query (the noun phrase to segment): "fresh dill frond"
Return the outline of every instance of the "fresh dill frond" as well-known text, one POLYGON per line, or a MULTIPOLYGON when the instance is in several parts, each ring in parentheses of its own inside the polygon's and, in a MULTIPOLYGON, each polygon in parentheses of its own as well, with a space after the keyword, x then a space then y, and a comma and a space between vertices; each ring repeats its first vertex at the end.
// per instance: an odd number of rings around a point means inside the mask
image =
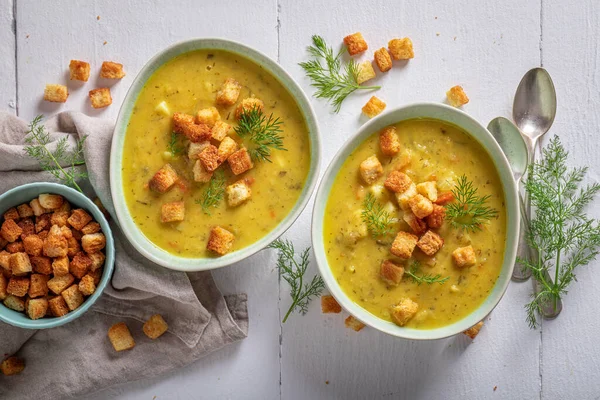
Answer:
POLYGON ((241 115, 235 131, 241 138, 250 140, 251 145, 247 147, 253 161, 266 161, 271 162, 270 156, 272 149, 287 151, 283 143, 282 130, 281 126, 283 122, 278 118, 274 118, 272 113, 268 117, 258 107, 254 107, 250 110, 244 111, 241 115))
POLYGON ((42 122, 42 115, 37 115, 30 124, 25 139, 26 145, 24 149, 27 155, 39 161, 41 169, 50 173, 58 180, 65 185, 72 187, 83 193, 82 189, 77 185, 77 180, 89 178, 87 172, 78 170, 76 167, 85 163, 83 151, 83 148, 87 135, 76 141, 76 145, 74 149, 69 149, 68 136, 61 137, 56 143, 54 150, 50 150, 48 146, 51 142, 50 134, 46 129, 42 122))
POLYGON ((223 171, 217 170, 209 182, 207 187, 203 193, 201 199, 197 199, 194 203, 201 205, 202 210, 206 215, 211 215, 211 209, 218 206, 219 203, 223 200, 225 192, 225 188, 226 180, 223 171))
POLYGON ((289 316, 294 310, 298 310, 303 316, 308 310, 308 305, 313 298, 320 295, 325 286, 322 277, 317 274, 310 280, 305 282, 307 269, 309 265, 309 257, 310 247, 305 249, 300 255, 298 262, 296 259, 295 250, 293 244, 288 240, 285 241, 277 239, 267 247, 277 249, 278 253, 277 265, 280 276, 290 285, 291 291, 292 304, 285 315, 282 322, 285 323, 289 316))
POLYGON ((533 254, 531 258, 518 260, 525 269, 531 270, 533 278, 537 280, 541 289, 532 295, 531 302, 526 305, 527 321, 532 329, 538 326, 537 315, 548 306, 556 310, 556 304, 567 292, 567 288, 576 278, 574 271, 577 267, 585 265, 596 258, 600 244, 600 230, 599 221, 588 217, 584 212, 584 208, 594 199, 600 188, 598 183, 580 187, 588 168, 569 168, 566 163, 568 156, 558 137, 553 137, 543 151, 542 158, 529 167, 525 188, 535 211, 533 217, 529 222, 526 237, 533 254), (554 281, 547 279, 554 270, 554 281))
POLYGON ((357 78, 359 71, 359 66, 357 62, 352 59, 347 63, 342 65, 341 57, 346 49, 341 49, 338 53, 334 55, 333 49, 327 46, 326 42, 321 36, 313 35, 312 40, 313 44, 306 49, 314 59, 304 62, 299 63, 312 82, 311 85, 317 89, 315 96, 318 98, 325 98, 333 105, 335 113, 339 112, 342 103, 350 94, 359 89, 379 89, 381 86, 362 86, 357 83, 357 78))
POLYGON ((455 201, 446 205, 446 217, 454 228, 472 232, 481 230, 481 225, 489 220, 498 216, 498 211, 484 204, 489 200, 490 195, 482 196, 477 195, 477 188, 473 186, 473 182, 468 180, 466 176, 462 174, 452 191, 455 201))
POLYGON ((420 262, 416 260, 413 260, 409 268, 405 270, 405 274, 411 277, 413 281, 419 285, 425 283, 430 285, 436 283, 443 284, 448 281, 449 277, 443 277, 439 274, 434 275, 430 274, 416 275, 420 272, 421 268, 420 262))
POLYGON ((184 146, 180 143, 179 139, 179 135, 175 132, 172 132, 169 141, 167 145, 168 150, 171 154, 174 157, 178 156, 184 152, 185 150, 184 146))
POLYGON ((383 207, 371 193, 368 193, 363 202, 363 209, 361 213, 361 218, 374 238, 379 238, 392 233, 392 226, 396 221, 388 211, 384 210, 383 207))

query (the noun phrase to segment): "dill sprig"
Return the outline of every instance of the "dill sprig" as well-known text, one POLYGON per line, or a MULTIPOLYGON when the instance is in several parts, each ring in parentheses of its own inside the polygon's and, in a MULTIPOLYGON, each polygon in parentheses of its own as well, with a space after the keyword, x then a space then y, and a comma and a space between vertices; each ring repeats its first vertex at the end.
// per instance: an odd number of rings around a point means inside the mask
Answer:
POLYGON ((541 160, 529 166, 525 187, 535 212, 529 223, 526 238, 534 254, 528 259, 518 259, 524 268, 531 270, 533 278, 537 280, 541 289, 532 295, 531 302, 526 305, 527 320, 531 328, 538 326, 537 315, 548 305, 556 309, 557 301, 567 293, 567 288, 576 278, 574 271, 577 267, 585 265, 596 258, 600 244, 600 227, 598 221, 590 218, 584 213, 584 209, 594 198, 600 189, 600 185, 596 183, 584 187, 580 187, 588 168, 568 168, 566 164, 568 156, 558 137, 553 137, 543 152, 541 160), (546 278, 554 268, 554 283, 546 278))
POLYGON ((413 260, 409 268, 404 273, 411 277, 413 281, 419 285, 425 283, 430 285, 434 283, 444 284, 450 277, 446 277, 442 278, 440 274, 433 275, 428 273, 421 275, 417 275, 421 269, 421 265, 419 261, 413 260))
POLYGON ((168 143, 167 146, 168 151, 170 152, 173 157, 175 157, 183 153, 185 149, 183 145, 179 142, 179 136, 176 132, 172 132, 168 143))
POLYGON ((489 200, 490 195, 482 196, 477 195, 477 188, 474 187, 473 182, 469 181, 464 174, 459 179, 452 191, 455 201, 446 205, 446 217, 454 228, 474 232, 482 229, 480 225, 498 216, 498 211, 484 204, 489 200))
POLYGON ((74 188, 83 193, 76 180, 88 178, 87 171, 78 171, 77 166, 85 163, 83 151, 83 146, 86 139, 87 135, 76 141, 76 147, 72 151, 68 147, 68 136, 64 136, 57 141, 55 149, 52 152, 48 147, 51 141, 50 134, 46 129, 42 122, 42 115, 37 115, 30 124, 25 139, 26 144, 25 149, 26 154, 38 161, 42 170, 50 173, 62 183, 66 185, 74 188))
POLYGON ((388 211, 384 210, 383 207, 371 193, 368 193, 363 202, 363 209, 361 213, 361 218, 374 238, 379 238, 392 233, 392 226, 396 221, 388 211))
POLYGON ((285 323, 289 316, 294 310, 298 309, 302 315, 306 314, 310 302, 314 297, 319 296, 324 288, 324 282, 321 276, 317 274, 308 282, 304 282, 305 276, 309 262, 309 255, 310 247, 305 249, 300 255, 300 260, 296 261, 294 245, 288 240, 284 241, 277 239, 267 247, 277 249, 278 253, 277 266, 279 271, 280 277, 287 281, 291 288, 291 293, 292 303, 284 317, 282 322, 285 323))
POLYGON ((343 47, 335 56, 332 48, 327 46, 324 39, 320 36, 313 34, 312 39, 313 44, 306 49, 315 59, 299 63, 307 75, 312 81, 311 85, 317 89, 315 96, 318 98, 324 98, 329 100, 334 108, 334 112, 339 112, 342 103, 350 94, 359 89, 379 89, 381 86, 362 86, 357 83, 357 78, 359 71, 359 66, 357 62, 352 59, 344 65, 342 65, 341 55, 346 51, 343 47), (321 60, 324 60, 325 64, 322 64, 321 60))
POLYGON ((223 171, 217 170, 209 182, 207 187, 203 193, 201 199, 197 199, 194 203, 201 205, 203 212, 208 215, 211 215, 211 208, 217 207, 224 197, 226 180, 223 171))
POLYGON ((271 162, 270 157, 271 149, 287 151, 283 144, 282 130, 281 126, 283 122, 278 118, 274 118, 272 113, 267 117, 259 107, 254 107, 250 110, 247 110, 242 113, 235 131, 240 137, 249 139, 253 144, 249 147, 249 153, 254 161, 266 161, 271 162))

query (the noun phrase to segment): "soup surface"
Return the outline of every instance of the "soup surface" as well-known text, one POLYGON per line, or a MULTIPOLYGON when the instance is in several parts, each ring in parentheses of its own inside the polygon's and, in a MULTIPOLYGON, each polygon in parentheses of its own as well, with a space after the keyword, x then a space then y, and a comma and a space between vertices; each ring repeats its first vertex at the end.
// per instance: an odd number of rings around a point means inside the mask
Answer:
MULTIPOLYGON (((213 256, 206 248, 211 228, 218 225, 236 235, 232 251, 248 246, 274 229, 293 208, 303 188, 310 166, 310 142, 305 121, 295 101, 278 80, 258 65, 236 54, 218 50, 203 50, 183 54, 166 63, 152 75, 139 95, 130 118, 124 143, 122 177, 127 206, 135 222, 147 238, 159 247, 178 256, 199 258, 213 256), (271 149, 271 162, 254 161, 254 167, 242 175, 235 176, 227 166, 222 168, 228 186, 244 177, 252 181, 252 197, 242 205, 230 208, 224 198, 205 212, 197 201, 201 202, 209 184, 196 182, 192 172, 193 160, 188 159, 185 139, 177 138, 177 145, 183 149, 180 154, 174 155, 168 151, 173 129, 172 116, 175 111, 194 115, 201 109, 216 106, 223 121, 235 127, 237 123, 233 113, 237 104, 226 107, 215 105, 216 93, 227 78, 233 78, 242 85, 238 103, 244 98, 255 97, 264 101, 264 113, 282 121, 283 144, 287 151, 271 149), (175 186, 165 193, 160 194, 149 190, 148 183, 155 173, 168 162, 180 177, 175 186), (183 201, 185 205, 185 219, 179 222, 161 223, 161 205, 165 203, 183 201)), ((241 138, 231 131, 229 136, 241 146, 251 146, 247 138, 241 138)))
POLYGON ((451 324, 465 317, 479 306, 492 290, 501 270, 505 245, 506 220, 502 187, 493 163, 483 148, 473 139, 458 128, 435 120, 408 120, 395 125, 401 146, 400 152, 392 157, 384 156, 380 149, 378 132, 365 140, 345 161, 332 187, 325 212, 324 229, 325 248, 330 268, 344 292, 355 302, 376 316, 391 322, 390 308, 407 297, 418 304, 418 310, 405 326, 422 329, 431 329, 451 324), (443 238, 444 244, 433 257, 427 256, 416 246, 409 261, 391 255, 390 249, 396 233, 400 231, 411 232, 410 227, 403 221, 403 213, 393 194, 382 185, 391 170, 401 170, 415 182, 436 181, 438 193, 451 191, 460 177, 464 175, 472 182, 479 195, 490 195, 486 204, 498 211, 497 217, 481 225, 481 231, 469 232, 455 228, 446 220, 436 232, 443 238), (373 239, 361 217, 365 197, 373 193, 380 205, 398 220, 393 224, 393 232, 385 238, 373 239), (380 266, 384 260, 391 260, 406 269, 417 259, 421 267, 416 273, 420 276, 426 274, 448 278, 444 283, 418 284, 405 274, 397 286, 390 286, 380 278, 380 266), (383 166, 383 174, 370 186, 364 182, 359 173, 360 163, 375 154, 383 166), (451 255, 455 249, 470 245, 474 248, 477 260, 476 264, 468 268, 457 268, 451 255))

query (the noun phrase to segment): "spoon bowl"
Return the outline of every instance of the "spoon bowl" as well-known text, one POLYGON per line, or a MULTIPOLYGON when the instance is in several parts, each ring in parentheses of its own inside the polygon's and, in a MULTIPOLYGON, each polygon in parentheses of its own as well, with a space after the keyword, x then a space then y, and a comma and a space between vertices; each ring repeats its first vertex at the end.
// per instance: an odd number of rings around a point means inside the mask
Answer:
POLYGON ((488 124, 488 129, 500 146, 508 160, 513 172, 515 179, 518 183, 527 170, 528 162, 528 152, 526 144, 521 134, 516 126, 509 120, 503 117, 497 117, 488 124))
POLYGON ((533 68, 527 72, 520 82, 515 95, 513 106, 513 117, 517 126, 526 136, 535 141, 549 130, 553 123, 556 114, 557 102, 555 88, 552 80, 548 72, 542 68, 533 68))

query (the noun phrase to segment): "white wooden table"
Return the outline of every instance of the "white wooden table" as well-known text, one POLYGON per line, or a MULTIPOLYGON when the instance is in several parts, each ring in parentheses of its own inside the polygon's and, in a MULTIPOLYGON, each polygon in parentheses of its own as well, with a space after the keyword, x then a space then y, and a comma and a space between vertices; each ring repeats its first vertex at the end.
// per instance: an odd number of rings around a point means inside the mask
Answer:
MULTIPOLYGON (((417 56, 404 67, 395 68, 377 81, 384 87, 377 93, 390 107, 417 101, 443 101, 446 89, 461 83, 472 100, 464 109, 484 124, 497 115, 510 116, 513 93, 523 73, 541 63, 554 76, 560 108, 551 133, 560 134, 566 147, 575 153, 574 162, 591 167, 590 177, 597 182, 600 165, 597 142, 591 139, 600 130, 600 44, 600 3, 595 0, 582 0, 570 6, 559 0, 522 1, 518 0, 439 2, 416 0, 394 1, 346 0, 342 2, 310 2, 290 0, 248 1, 74 1, 0 0, 0 106, 26 119, 69 109, 114 119, 133 77, 151 56, 173 42, 194 37, 210 36, 236 39, 266 53, 286 68, 309 94, 313 92, 297 63, 306 58, 305 48, 312 34, 320 34, 337 47, 346 34, 361 30, 369 43, 369 57, 391 37, 411 36, 417 56), (86 93, 95 85, 98 68, 104 59, 123 63, 128 75, 111 88, 114 102, 108 109, 97 111, 90 108, 86 93), (68 82, 68 63, 71 58, 90 61, 93 69, 91 81, 84 86, 68 83, 71 94, 65 106, 42 102, 44 84, 68 82)), ((326 399, 333 398, 354 399, 485 399, 591 399, 600 397, 600 320, 596 315, 600 274, 593 270, 600 266, 598 261, 579 271, 579 280, 566 297, 564 314, 535 331, 528 329, 523 308, 531 289, 530 283, 513 283, 474 343, 461 336, 434 342, 416 342, 394 339, 369 328, 357 333, 344 328, 342 315, 323 316, 316 301, 306 316, 293 315, 284 325, 279 322, 290 303, 287 284, 279 283, 272 252, 265 251, 238 265, 213 273, 225 293, 248 292, 251 330, 247 339, 158 379, 135 382, 107 390, 93 397, 127 399, 326 399)), ((323 169, 343 142, 363 121, 359 110, 371 94, 364 93, 348 99, 337 116, 324 103, 313 99, 321 128, 323 145, 323 169)), ((308 246, 311 204, 286 235, 300 248, 308 246)))

